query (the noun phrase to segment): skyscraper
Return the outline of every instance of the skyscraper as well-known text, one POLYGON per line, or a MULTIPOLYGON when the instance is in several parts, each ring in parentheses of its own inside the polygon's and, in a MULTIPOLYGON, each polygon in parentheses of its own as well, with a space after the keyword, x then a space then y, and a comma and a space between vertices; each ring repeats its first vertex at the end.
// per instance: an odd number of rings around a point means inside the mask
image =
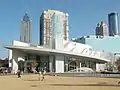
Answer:
POLYGON ((47 10, 49 11, 44 11, 41 16, 40 19, 40 45, 42 45, 49 46, 49 42, 51 37, 52 37, 52 32, 53 28, 52 30, 52 24, 53 20, 52 19, 53 15, 60 13, 62 13, 58 15, 60 15, 62 20, 63 20, 62 26, 63 26, 64 33, 63 34, 64 37, 63 38, 64 40, 68 40, 68 35, 69 37, 68 30, 69 30, 68 27, 68 15, 69 14, 65 13, 59 11, 53 10, 47 10))
POLYGON ((101 22, 97 24, 96 31, 96 35, 103 36, 109 36, 108 27, 106 23, 102 21, 101 22))
POLYGON ((25 13, 25 15, 22 19, 21 24, 21 28, 20 41, 28 43, 31 43, 32 39, 31 41, 32 37, 31 32, 32 34, 31 27, 31 22, 29 17, 27 13, 25 13))
POLYGON ((96 29, 96 35, 101 35, 100 24, 101 23, 98 23, 96 29))
POLYGON ((120 34, 119 33, 119 26, 118 13, 115 12, 113 13, 108 14, 108 18, 109 28, 109 35, 112 36, 120 34))
POLYGON ((51 32, 50 30, 51 36, 49 40, 49 47, 53 49, 58 49, 56 50, 60 49, 58 50, 63 50, 64 44, 63 45, 64 35, 64 24, 63 26, 64 23, 63 12, 60 12, 56 11, 56 14, 55 12, 51 18, 51 32))

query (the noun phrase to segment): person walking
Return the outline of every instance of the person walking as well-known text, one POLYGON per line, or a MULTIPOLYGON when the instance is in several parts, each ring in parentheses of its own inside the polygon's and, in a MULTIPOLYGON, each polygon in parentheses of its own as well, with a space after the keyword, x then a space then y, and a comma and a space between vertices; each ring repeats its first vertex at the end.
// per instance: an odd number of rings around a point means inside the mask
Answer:
POLYGON ((38 70, 38 78, 40 82, 41 74, 41 67, 39 65, 38 70))
POLYGON ((21 78, 21 71, 19 69, 17 73, 18 74, 18 78, 21 78))
POLYGON ((39 81, 43 81, 44 79, 44 68, 43 67, 39 67, 38 69, 39 73, 38 71, 39 81))
POLYGON ((45 72, 44 68, 42 66, 41 75, 41 81, 45 80, 44 76, 45 72))

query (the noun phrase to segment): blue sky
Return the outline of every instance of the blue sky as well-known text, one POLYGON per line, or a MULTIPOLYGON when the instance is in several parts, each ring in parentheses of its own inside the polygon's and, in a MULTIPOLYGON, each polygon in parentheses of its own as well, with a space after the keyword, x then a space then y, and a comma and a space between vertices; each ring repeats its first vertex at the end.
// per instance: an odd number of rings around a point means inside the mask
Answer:
POLYGON ((69 20, 70 34, 70 38, 77 37, 81 36, 86 35, 94 34, 96 25, 99 21, 104 20, 107 24, 107 17, 108 13, 115 11, 117 11, 119 14, 120 12, 120 0, 0 0, 0 58, 3 58, 8 56, 7 50, 3 48, 3 45, 10 44, 12 43, 12 40, 19 40, 20 34, 20 23, 21 17, 23 17, 26 11, 32 20, 32 37, 33 43, 39 43, 39 18, 42 12, 42 11, 50 9, 61 10, 59 11, 67 12, 69 15, 69 20))

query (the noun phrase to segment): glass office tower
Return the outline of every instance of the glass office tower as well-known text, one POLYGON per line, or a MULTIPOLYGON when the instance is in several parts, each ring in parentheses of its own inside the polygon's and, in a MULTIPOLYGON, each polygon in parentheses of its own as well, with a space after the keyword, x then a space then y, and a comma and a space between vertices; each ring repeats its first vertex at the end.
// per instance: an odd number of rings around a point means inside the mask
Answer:
POLYGON ((109 36, 112 36, 120 34, 119 33, 119 26, 118 13, 114 12, 115 13, 110 13, 108 16, 109 30, 109 36))

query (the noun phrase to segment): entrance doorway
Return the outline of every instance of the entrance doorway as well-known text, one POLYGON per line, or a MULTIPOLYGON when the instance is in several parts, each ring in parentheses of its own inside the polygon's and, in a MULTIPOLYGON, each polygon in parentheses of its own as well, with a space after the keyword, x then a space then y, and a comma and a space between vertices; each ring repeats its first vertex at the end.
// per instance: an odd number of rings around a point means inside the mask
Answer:
POLYGON ((76 61, 69 61, 68 67, 68 71, 70 71, 76 69, 76 64, 77 66, 76 61))

